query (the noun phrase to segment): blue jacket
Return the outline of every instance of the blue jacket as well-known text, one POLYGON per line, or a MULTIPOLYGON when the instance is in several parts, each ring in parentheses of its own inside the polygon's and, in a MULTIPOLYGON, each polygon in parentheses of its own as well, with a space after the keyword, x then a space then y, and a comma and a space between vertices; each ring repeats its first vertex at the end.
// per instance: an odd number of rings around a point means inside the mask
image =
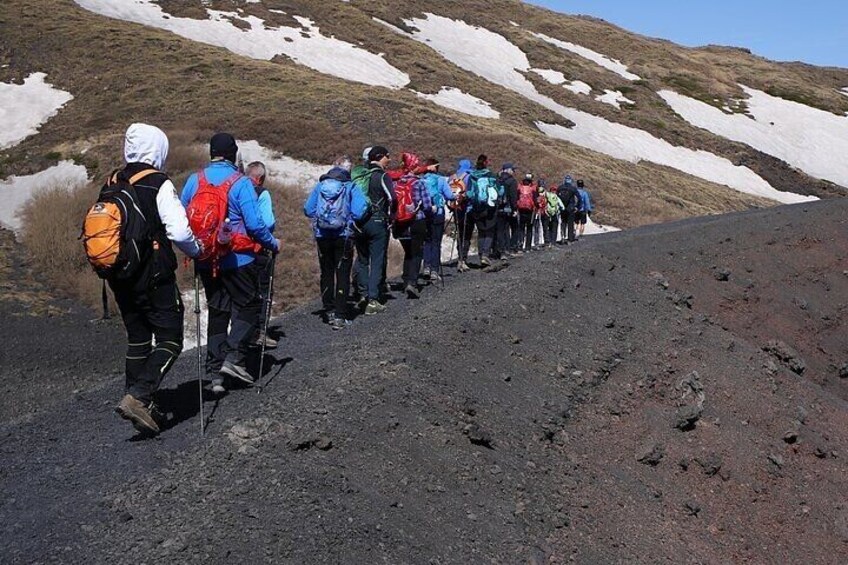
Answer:
POLYGON ((258 205, 259 213, 263 221, 272 233, 273 233, 275 229, 276 219, 273 208, 272 200, 269 191, 265 188, 262 189, 258 196, 258 205))
POLYGON ((579 211, 584 212, 591 212, 594 210, 594 206, 592 202, 590 193, 583 188, 578 188, 578 192, 580 196, 580 200, 579 211))
MULTIPOLYGON (((228 195, 228 216, 235 232, 246 234, 263 247, 271 250, 278 251, 276 240, 260 214, 258 199, 253 183, 248 178, 243 176, 233 184, 228 195)), ((208 181, 214 185, 224 183, 237 169, 233 164, 227 161, 220 160, 209 163, 204 169, 204 173, 208 181)), ((232 252, 222 258, 219 267, 223 270, 239 268, 252 263, 255 258, 255 254, 251 252, 232 252)), ((182 190, 181 199, 183 206, 187 207, 198 188, 198 176, 195 172, 187 180, 182 190)))
MULTIPOLYGON (((467 190, 470 178, 470 174, 474 167, 469 159, 463 159, 459 161, 457 169, 452 178, 461 178, 467 190)), ((465 213, 471 211, 471 205, 470 201, 466 201, 465 209, 459 213, 465 213)))
POLYGON ((318 209, 321 198, 328 199, 334 199, 338 197, 346 198, 348 204, 346 212, 348 219, 347 227, 343 231, 323 230, 317 226, 317 220, 313 222, 313 230, 315 239, 348 238, 353 236, 353 223, 362 220, 368 212, 368 204, 361 190, 356 189, 351 180, 351 175, 346 169, 335 167, 319 179, 319 183, 313 189, 303 208, 304 215, 315 220, 318 216, 318 209), (342 196, 343 191, 348 193, 342 196))
MULTIPOLYGON (((456 197, 451 190, 448 178, 433 172, 429 172, 422 176, 422 180, 427 188, 433 201, 434 207, 436 204, 437 196, 440 192, 444 202, 456 200, 456 197)), ((443 223, 445 219, 445 205, 436 206, 436 211, 432 218, 433 223, 443 223)))

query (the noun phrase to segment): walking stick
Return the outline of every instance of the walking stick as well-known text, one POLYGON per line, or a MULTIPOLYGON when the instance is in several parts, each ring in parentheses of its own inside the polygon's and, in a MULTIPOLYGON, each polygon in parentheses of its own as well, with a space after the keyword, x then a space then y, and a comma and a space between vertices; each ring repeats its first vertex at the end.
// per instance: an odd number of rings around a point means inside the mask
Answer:
POLYGON ((273 303, 275 265, 276 261, 276 253, 269 264, 270 269, 269 280, 269 290, 266 297, 266 309, 263 330, 261 336, 262 340, 260 352, 259 374, 258 379, 259 385, 257 389, 257 394, 262 394, 263 390, 262 380, 264 377, 263 373, 264 365, 264 360, 268 327, 270 322, 272 301, 273 303))
POLYGON ((194 311, 196 319, 196 334, 197 368, 197 373, 199 392, 199 403, 200 425, 201 437, 205 436, 205 424, 203 400, 203 384, 202 361, 201 336, 201 316, 200 301, 200 277, 195 266, 195 300, 194 311))

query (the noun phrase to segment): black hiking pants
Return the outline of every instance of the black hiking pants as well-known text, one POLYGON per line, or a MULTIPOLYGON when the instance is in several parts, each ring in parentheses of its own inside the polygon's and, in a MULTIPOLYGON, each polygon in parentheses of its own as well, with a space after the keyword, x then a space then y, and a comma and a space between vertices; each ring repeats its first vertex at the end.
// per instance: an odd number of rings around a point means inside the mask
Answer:
POLYGON ((271 270, 273 263, 273 255, 269 252, 265 250, 257 254, 255 261, 259 271, 259 291, 261 298, 260 325, 264 323, 268 313, 268 309, 270 306, 269 299, 271 291, 271 270))
POLYGON ((183 315, 184 309, 177 283, 172 280, 145 291, 138 291, 130 286, 123 286, 119 283, 110 284, 123 319, 127 334, 127 348, 125 368, 125 391, 146 405, 152 402, 154 394, 158 389, 163 379, 183 349, 183 315), (153 341, 154 336, 156 343, 154 348, 153 341))
POLYGON ((220 370, 225 361, 241 367, 245 366, 249 346, 259 325, 262 305, 262 301, 259 290, 262 267, 255 262, 235 269, 220 270, 215 278, 209 270, 201 270, 200 274, 206 296, 208 311, 207 346, 206 373, 213 378, 220 370))
POLYGON ((409 228, 409 236, 399 239, 404 251, 403 272, 403 281, 405 285, 416 286, 420 274, 424 251, 424 245, 428 235, 428 227, 426 218, 413 221, 409 228))
POLYGON ((474 213, 474 219, 478 232, 478 254, 481 259, 484 257, 489 258, 492 254, 493 243, 496 234, 497 218, 497 213, 494 208, 479 211, 474 213))
POLYGON ((457 233, 459 252, 459 262, 467 262, 467 260, 475 228, 475 222, 470 212, 457 212, 456 217, 457 233))
POLYGON ((353 254, 354 244, 352 239, 339 237, 340 238, 322 238, 316 240, 319 259, 320 273, 320 285, 322 304, 327 311, 334 311, 336 316, 344 318, 347 314, 347 301, 350 290, 350 281, 353 262, 353 254))
POLYGON ((576 241, 575 228, 575 210, 566 210, 561 213, 562 227, 562 239, 571 242, 576 241))
POLYGON ((532 249, 533 238, 534 220, 535 214, 531 211, 520 211, 518 219, 519 229, 517 230, 516 243, 516 249, 522 249, 528 251, 532 249))
POLYGON ((356 239, 357 263, 357 285, 362 295, 370 300, 378 300, 380 296, 381 285, 386 284, 387 256, 389 237, 389 233, 386 220, 372 218, 365 223, 356 239))
POLYGON ((546 214, 542 216, 544 236, 546 245, 551 245, 557 242, 556 241, 558 228, 558 216, 550 216, 546 214))

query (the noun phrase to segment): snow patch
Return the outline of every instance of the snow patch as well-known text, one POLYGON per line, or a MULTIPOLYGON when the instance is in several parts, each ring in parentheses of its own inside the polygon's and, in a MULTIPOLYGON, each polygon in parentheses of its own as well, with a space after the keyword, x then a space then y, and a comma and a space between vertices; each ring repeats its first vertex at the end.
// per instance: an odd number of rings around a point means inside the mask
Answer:
POLYGON ((539 75, 551 84, 558 85, 565 83, 566 79, 565 75, 561 72, 553 70, 547 69, 534 69, 536 68, 530 70, 539 75))
POLYGON ((520 25, 519 24, 515 22, 510 20, 509 23, 511 26, 516 27, 520 27, 520 25))
POLYGON ((36 174, 23 176, 12 176, 0 181, 0 200, 3 204, 0 208, 0 225, 14 231, 19 234, 22 226, 19 214, 27 202, 37 193, 42 190, 56 187, 71 190, 85 184, 88 180, 86 168, 71 161, 62 161, 57 164, 36 174))
POLYGON ((578 80, 576 80, 569 83, 563 85, 564 88, 577 94, 590 95, 592 91, 592 87, 588 84, 578 80))
POLYGON ((407 37, 411 37, 411 35, 402 29, 388 22, 383 20, 376 17, 372 17, 372 20, 386 27, 397 34, 402 35, 407 37))
POLYGON ((848 96, 848 87, 845 87, 838 91, 838 92, 843 95, 848 96))
POLYGON ((79 6, 101 15, 160 28, 192 40, 225 48, 239 55, 262 60, 270 60, 279 55, 285 55, 300 64, 322 73, 348 80, 375 86, 381 86, 399 89, 410 83, 409 76, 391 65, 380 55, 373 54, 352 44, 322 35, 313 22, 307 18, 294 16, 303 27, 266 27, 265 21, 254 16, 242 16, 237 13, 206 9, 210 17, 207 21, 167 15, 160 6, 151 0, 74 0, 79 6), (231 19, 237 19, 249 25, 249 29, 241 29, 232 24, 231 19))
POLYGON ((630 72, 627 66, 616 59, 610 58, 602 54, 585 47, 572 43, 563 41, 540 33, 531 33, 536 37, 546 42, 591 61, 608 70, 630 81, 640 80, 639 76, 630 72))
POLYGON ((268 178, 284 184, 302 186, 306 189, 311 189, 318 181, 320 177, 330 169, 331 165, 319 165, 305 161, 295 159, 284 155, 271 149, 264 147, 254 140, 238 141, 239 149, 245 164, 254 161, 260 161, 265 164, 268 178))
POLYGON ((39 127, 50 118, 58 113, 59 109, 74 97, 69 93, 58 89, 45 82, 45 73, 31 73, 21 85, 6 83, 0 83, 0 149, 8 148, 37 133, 39 127))
POLYGON ((594 222, 590 216, 587 221, 584 233, 584 236, 595 235, 599 234, 617 232, 621 229, 613 226, 599 224, 594 222))
POLYGON ((500 113, 492 108, 490 103, 466 93, 457 88, 449 87, 443 87, 437 94, 424 94, 416 91, 417 96, 431 101, 440 106, 474 116, 493 119, 500 119, 500 113))
POLYGON ((663 90, 658 93, 673 110, 691 124, 732 140, 740 142, 782 160, 814 177, 821 178, 848 187, 848 162, 844 157, 848 152, 848 118, 795 102, 776 97, 755 89, 740 85, 747 95, 747 114, 728 114, 719 109, 700 101, 669 90, 663 90))
POLYGON ((536 123, 537 127, 548 136, 570 142, 608 155, 615 158, 637 163, 643 160, 670 167, 703 179, 727 186, 740 192, 764 197, 786 204, 810 201, 816 198, 777 190, 747 167, 737 166, 726 159, 705 151, 675 146, 644 131, 608 121, 602 118, 572 109, 567 117, 577 125, 572 129, 540 122, 536 123))
POLYGON ((627 98, 618 90, 609 90, 607 89, 603 95, 596 96, 595 100, 611 105, 619 109, 621 108, 621 104, 635 105, 635 102, 627 98))

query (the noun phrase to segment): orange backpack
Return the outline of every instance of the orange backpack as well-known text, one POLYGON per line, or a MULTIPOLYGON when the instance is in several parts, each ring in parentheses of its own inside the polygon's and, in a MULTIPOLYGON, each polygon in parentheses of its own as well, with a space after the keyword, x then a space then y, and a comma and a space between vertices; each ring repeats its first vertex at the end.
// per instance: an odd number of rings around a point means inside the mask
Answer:
POLYGON ((102 188, 97 201, 88 211, 84 218, 80 237, 89 263, 100 278, 114 280, 130 280, 138 271, 152 251, 153 241, 149 223, 139 205, 138 197, 133 185, 148 176, 160 172, 155 169, 146 169, 127 179, 117 171, 110 177, 102 188))

